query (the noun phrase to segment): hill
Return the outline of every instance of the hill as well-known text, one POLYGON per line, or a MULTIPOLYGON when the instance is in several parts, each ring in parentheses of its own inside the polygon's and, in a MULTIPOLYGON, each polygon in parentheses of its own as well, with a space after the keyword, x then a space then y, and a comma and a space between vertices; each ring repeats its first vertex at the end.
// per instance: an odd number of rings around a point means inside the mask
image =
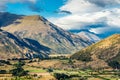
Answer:
POLYGON ((109 37, 105 39, 100 41, 100 42, 94 44, 86 48, 81 50, 82 50, 72 55, 71 58, 73 58, 73 59, 77 59, 82 61, 93 62, 95 63, 95 61, 98 61, 99 63, 96 64, 99 64, 100 63, 101 64, 101 66, 104 66, 104 65, 102 65, 102 62, 104 62, 107 63, 109 65, 109 64, 115 63, 114 65, 117 64, 118 66, 120 66, 120 34, 116 34, 109 37), (101 63, 99 62, 102 61, 101 63))

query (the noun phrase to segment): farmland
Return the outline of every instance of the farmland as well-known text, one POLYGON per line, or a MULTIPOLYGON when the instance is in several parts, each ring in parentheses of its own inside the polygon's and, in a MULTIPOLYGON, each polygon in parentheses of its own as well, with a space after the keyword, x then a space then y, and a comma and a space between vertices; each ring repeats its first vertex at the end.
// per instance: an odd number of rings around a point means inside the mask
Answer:
POLYGON ((11 65, 5 64, 4 64, 0 66, 0 70, 4 70, 7 72, 5 73, 1 73, 0 76, 0 80, 58 80, 56 79, 61 80, 59 79, 66 80, 119 80, 120 78, 120 72, 119 70, 111 69, 112 68, 106 69, 95 69, 95 70, 87 68, 79 69, 81 68, 77 68, 71 67, 76 63, 78 62, 76 61, 72 61, 72 62, 68 59, 67 58, 63 59, 59 58, 61 59, 50 59, 40 60, 36 59, 32 60, 22 60, 26 63, 25 64, 23 67, 24 70, 29 72, 27 76, 17 77, 19 76, 12 76, 12 75, 9 71, 15 67, 13 65, 19 61, 17 60, 9 60, 10 64, 11 65))

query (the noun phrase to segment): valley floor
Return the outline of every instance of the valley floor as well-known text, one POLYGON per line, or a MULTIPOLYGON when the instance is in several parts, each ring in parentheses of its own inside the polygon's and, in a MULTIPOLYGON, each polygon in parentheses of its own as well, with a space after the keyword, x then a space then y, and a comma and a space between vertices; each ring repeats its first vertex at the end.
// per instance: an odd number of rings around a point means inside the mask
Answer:
MULTIPOLYGON (((68 59, 55 59, 41 60, 36 59, 32 60, 23 60, 25 61, 25 65, 22 67, 26 70, 30 72, 27 73, 30 75, 21 77, 15 77, 11 75, 13 74, 9 74, 9 69, 10 70, 14 68, 12 65, 9 65, 5 64, 0 66, 0 70, 6 70, 8 73, 0 73, 0 80, 119 80, 120 78, 120 71, 118 70, 108 70, 100 69, 102 70, 97 69, 99 70, 85 69, 80 69, 72 67, 71 66, 73 63, 68 59), (67 65, 69 66, 66 66, 67 65)), ((16 60, 12 60, 8 61, 12 64, 14 64, 19 61, 16 60)))

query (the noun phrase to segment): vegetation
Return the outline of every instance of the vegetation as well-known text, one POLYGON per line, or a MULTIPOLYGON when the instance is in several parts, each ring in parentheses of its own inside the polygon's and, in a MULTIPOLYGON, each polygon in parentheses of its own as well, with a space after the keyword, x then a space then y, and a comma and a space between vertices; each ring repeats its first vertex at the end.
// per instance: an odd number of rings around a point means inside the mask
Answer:
POLYGON ((52 68, 48 68, 47 71, 48 72, 53 72, 53 69, 52 68))
POLYGON ((5 60, 0 60, 0 63, 7 64, 7 65, 11 65, 9 61, 5 60))
POLYGON ((22 76, 26 76, 28 73, 28 71, 26 71, 21 67, 25 65, 26 64, 22 61, 17 62, 19 63, 14 64, 14 66, 15 68, 9 71, 11 72, 13 76, 20 76, 18 77, 22 76))
POLYGON ((67 74, 63 73, 54 73, 54 77, 59 80, 64 80, 70 78, 67 74))
POLYGON ((87 80, 87 77, 83 77, 79 75, 75 74, 70 74, 72 75, 65 73, 54 73, 54 77, 58 80, 87 80))
MULTIPOLYGON (((25 60, 19 61, 21 60, 16 61, 14 60, 10 60, 10 63, 14 65, 15 66, 11 68, 8 66, 13 66, 11 65, 6 65, 0 66, 0 69, 3 69, 3 70, 1 70, 0 79, 3 79, 1 78, 6 77, 7 80, 11 77, 12 80, 44 80, 49 79, 54 80, 58 79, 59 80, 90 80, 88 79, 93 80, 97 79, 106 80, 116 80, 120 78, 120 77, 119 73, 120 74, 119 70, 112 70, 108 71, 103 69, 95 70, 91 69, 93 68, 87 69, 88 68, 81 70, 83 69, 71 68, 63 69, 65 68, 66 64, 70 66, 70 65, 74 65, 74 63, 78 62, 71 59, 65 60, 57 59, 57 61, 61 61, 62 63, 62 61, 65 63, 61 65, 64 67, 64 68, 57 68, 50 66, 52 67, 46 66, 50 64, 52 63, 49 63, 49 61, 52 62, 50 61, 55 61, 56 63, 56 59, 52 59, 54 60, 41 60, 38 65, 38 61, 34 61, 30 63, 28 62, 31 60, 25 60), (6 69, 11 71, 11 74, 8 73, 8 71, 4 71, 5 68, 6 69), (47 67, 45 69, 43 66, 44 65, 47 67), (30 71, 26 73, 25 73, 27 69, 27 71, 30 71), (44 64, 42 64, 41 66, 42 61, 44 64), (46 65, 45 63, 46 63, 48 64, 46 65), (6 68, 3 67, 7 66, 6 67, 6 68), (13 76, 10 75, 12 74, 13 76), (28 74, 30 75, 27 75, 28 74)), ((55 64, 52 64, 53 65, 55 66, 55 64)), ((60 62, 59 63, 60 65, 60 62)))
POLYGON ((0 70, 0 74, 6 74, 8 72, 5 70, 0 70))
POLYGON ((108 65, 115 69, 120 69, 120 65, 119 62, 115 61, 112 61, 108 62, 108 65))
POLYGON ((74 63, 72 59, 68 59, 68 63, 72 65, 74 63))
POLYGON ((75 54, 70 57, 73 59, 75 59, 80 60, 86 62, 92 61, 91 55, 89 51, 86 51, 82 50, 82 51, 75 54))

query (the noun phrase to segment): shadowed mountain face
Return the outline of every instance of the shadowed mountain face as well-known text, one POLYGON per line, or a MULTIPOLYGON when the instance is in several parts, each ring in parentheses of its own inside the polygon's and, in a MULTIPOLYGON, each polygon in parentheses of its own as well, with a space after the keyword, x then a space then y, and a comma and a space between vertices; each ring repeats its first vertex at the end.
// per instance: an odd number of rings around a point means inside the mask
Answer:
POLYGON ((14 17, 13 14, 10 14, 6 12, 7 13, 2 12, 4 13, 0 13, 0 27, 8 26, 9 25, 15 23, 13 24, 18 24, 18 22, 15 22, 16 20, 22 18, 22 16, 20 14, 19 16, 14 14, 14 17))
MULTIPOLYGON (((10 19, 11 20, 12 18, 13 17, 9 17, 10 16, 12 16, 16 18, 9 23, 11 24, 7 25, 1 25, 3 30, 7 31, 14 34, 14 35, 18 36, 22 38, 26 38, 28 42, 34 42, 29 40, 29 39, 33 39, 39 43, 43 45, 44 45, 50 49, 51 50, 47 50, 48 52, 46 53, 71 53, 76 52, 76 51, 81 49, 93 43, 89 39, 85 38, 85 39, 77 35, 75 35, 58 27, 50 22, 44 18, 36 15, 37 16, 20 16, 12 14, 7 13, 9 19, 5 19, 7 21, 5 21, 1 24, 8 24, 9 20, 10 19)), ((46 48, 41 48, 44 49, 46 48)), ((35 44, 37 44, 36 42, 35 44)), ((34 47, 34 44, 33 45, 34 47)))
POLYGON ((107 62, 109 64, 113 63, 112 64, 112 65, 116 65, 117 62, 117 66, 118 64, 120 69, 120 34, 116 34, 114 35, 109 37, 103 40, 101 40, 101 41, 86 48, 72 55, 71 58, 72 58, 84 61, 89 61, 93 62, 92 66, 94 64, 95 66, 95 61, 102 62, 100 63, 102 66, 106 66, 105 65, 101 63, 103 62, 107 62))
POLYGON ((8 59, 17 58, 32 58, 36 57, 45 58, 48 56, 45 54, 41 52, 44 50, 40 50, 43 48, 49 51, 49 48, 46 47, 41 45, 36 41, 31 39, 27 40, 28 39, 22 39, 19 37, 17 37, 5 31, 1 30, 0 31, 0 59, 6 59, 10 58, 8 59))

